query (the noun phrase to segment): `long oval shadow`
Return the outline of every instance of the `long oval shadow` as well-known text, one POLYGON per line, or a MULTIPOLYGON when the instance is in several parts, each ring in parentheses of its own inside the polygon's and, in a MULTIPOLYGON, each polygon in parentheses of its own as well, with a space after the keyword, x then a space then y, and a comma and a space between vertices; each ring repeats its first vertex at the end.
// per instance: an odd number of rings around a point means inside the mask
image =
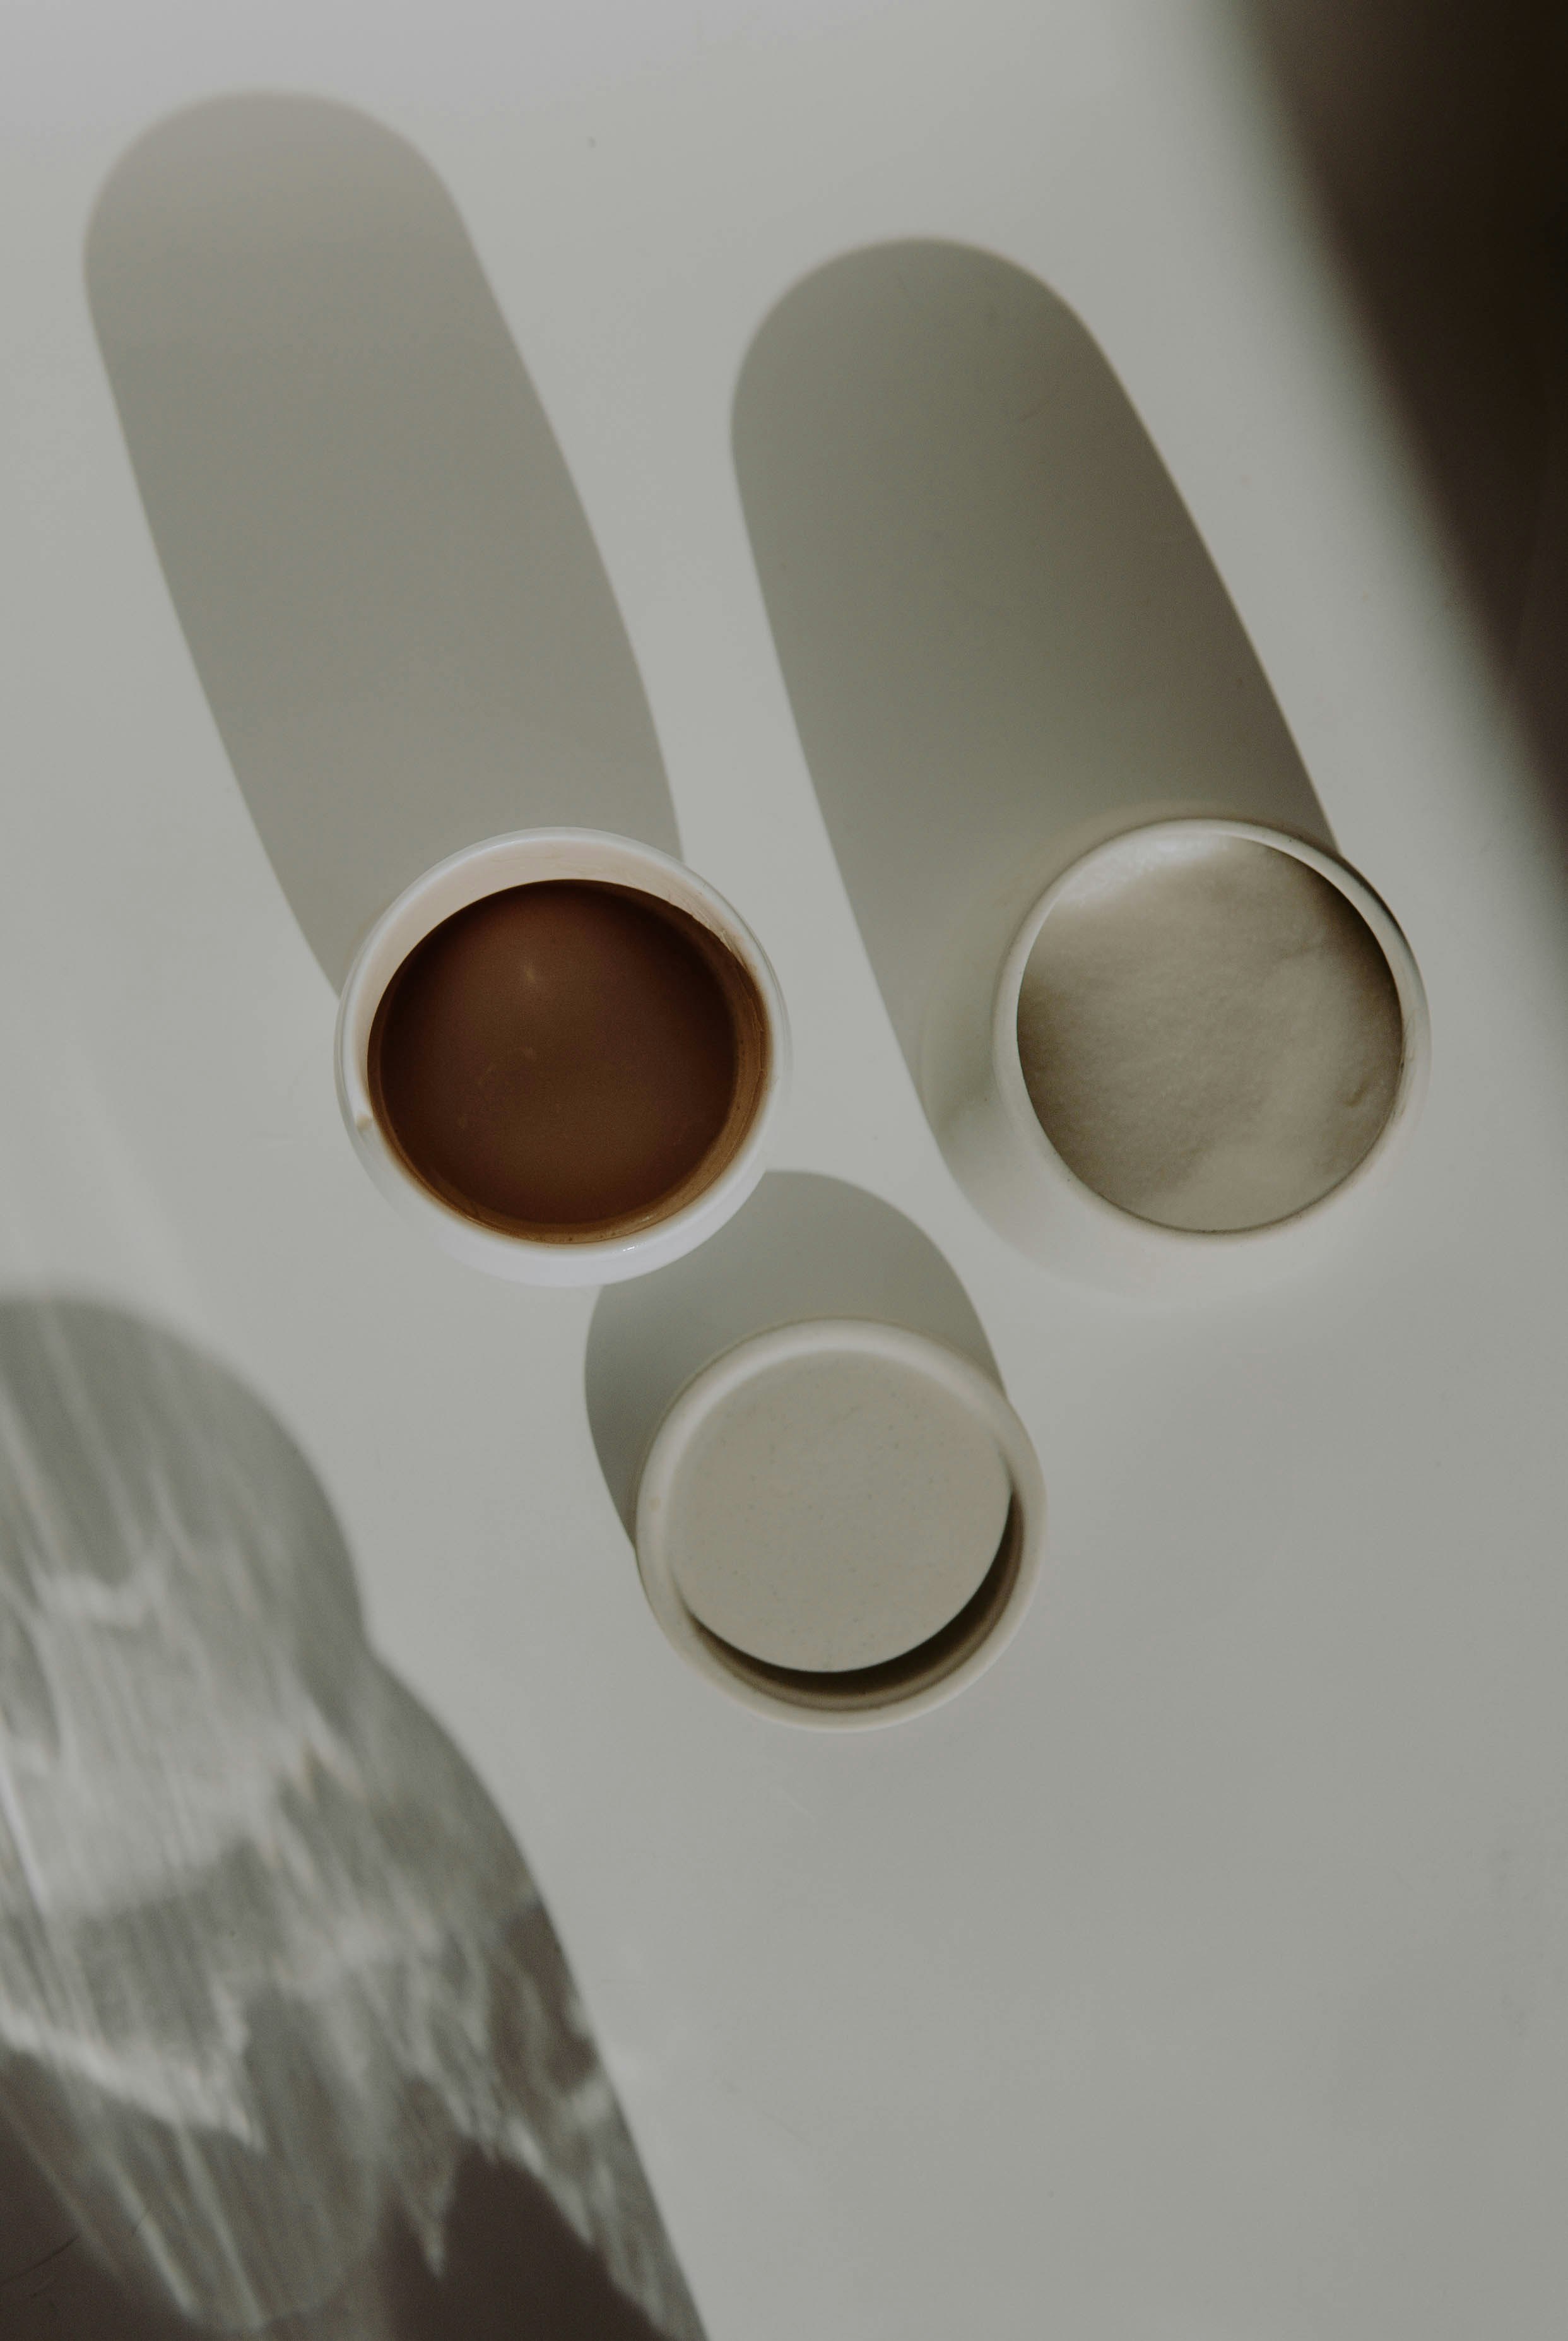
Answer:
POLYGON ((855 252, 823 267, 786 294, 756 334, 733 403, 733 452, 752 548, 799 732, 832 843, 891 1020, 918 1083, 933 992, 954 981, 987 990, 1018 919, 1071 854, 1139 820, 1180 812, 1229 812, 1330 842, 1326 822, 1257 661, 1189 515, 1107 361, 1076 315, 1038 281, 997 256, 962 245, 912 240, 855 252))
POLYGON ((112 2341, 267 2331, 278 2341, 429 2341, 534 2329, 575 2341, 700 2341, 700 2326, 544 1907, 508 1830, 467 1764, 366 1642, 352 1564, 323 1489, 278 1421, 223 1367, 134 1317, 80 1301, 7 1300, 0 1312, 0 2329, 112 2341))
POLYGON ((449 852, 489 835, 537 823, 600 826, 678 853, 679 836, 650 712, 614 597, 559 447, 452 200, 430 167, 403 139, 347 106, 301 96, 242 95, 206 102, 158 125, 131 148, 103 188, 84 259, 91 312, 163 571, 217 726, 279 882, 334 989, 363 930, 406 883, 449 852))
POLYGON ((637 1485, 648 1446, 681 1387, 711 1358, 769 1326, 819 1318, 860 1318, 908 1327, 961 1352, 999 1384, 1000 1375, 982 1324, 959 1278, 930 1238, 895 1207, 866 1190, 820 1173, 770 1172, 736 1217, 695 1252, 659 1271, 601 1291, 591 1321, 585 1361, 585 1396, 590 1431, 606 1484, 629 1535, 633 1533, 637 1485))

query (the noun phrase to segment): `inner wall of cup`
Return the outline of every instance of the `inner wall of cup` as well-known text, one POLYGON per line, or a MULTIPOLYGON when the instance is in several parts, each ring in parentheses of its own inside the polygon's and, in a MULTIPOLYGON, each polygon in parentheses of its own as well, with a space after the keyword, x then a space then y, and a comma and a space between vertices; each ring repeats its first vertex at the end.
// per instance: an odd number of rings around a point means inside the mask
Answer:
POLYGON ((1024 969, 1016 1020, 1020 1067, 1032 1107, 1052 1148, 1080 1180, 1107 1201, 1144 1220, 1188 1232, 1238 1232, 1285 1220, 1323 1199, 1352 1174, 1375 1144, 1394 1105, 1405 1051, 1404 1022, 1394 977, 1377 938, 1347 895, 1309 863, 1268 843, 1220 832, 1131 833, 1090 854, 1054 897, 1024 969))
POLYGON ((404 957, 382 992, 366 1046, 366 1081, 380 1131, 412 1180, 475 1224, 531 1241, 566 1244, 610 1240, 670 1220, 717 1183, 744 1145, 765 1096, 773 1046, 760 987, 729 941, 692 913, 652 891, 590 878, 551 878, 487 892, 437 923, 404 957), (695 1009, 705 1021, 709 1059, 720 1027, 728 1035, 727 1082, 706 1101, 681 1099, 682 1050, 700 1038, 682 1025, 695 1009), (650 1018, 650 946, 680 980, 650 1018), (641 1161, 632 1137, 640 1112, 654 1124, 641 1161), (515 933, 498 928, 481 949, 485 918, 522 920, 515 933), (593 941, 585 953, 572 922, 587 919, 593 941), (630 952, 615 936, 618 921, 634 940, 630 952), (432 954, 445 990, 431 991, 432 954))

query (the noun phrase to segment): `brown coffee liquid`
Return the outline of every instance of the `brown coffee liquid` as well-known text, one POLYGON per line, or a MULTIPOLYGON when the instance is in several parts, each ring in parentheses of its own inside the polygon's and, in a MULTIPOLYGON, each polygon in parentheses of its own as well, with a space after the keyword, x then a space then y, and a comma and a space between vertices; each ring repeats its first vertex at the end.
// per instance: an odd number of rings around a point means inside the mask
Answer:
POLYGON ((638 891, 597 882, 540 882, 484 897, 442 922, 412 951, 386 988, 372 1027, 367 1060, 371 1093, 381 1126, 412 1174, 449 1205, 483 1224, 535 1240, 583 1241, 630 1231, 672 1214, 710 1185, 739 1149, 759 1105, 769 1057, 763 1006, 749 974, 720 939, 686 912, 638 891))

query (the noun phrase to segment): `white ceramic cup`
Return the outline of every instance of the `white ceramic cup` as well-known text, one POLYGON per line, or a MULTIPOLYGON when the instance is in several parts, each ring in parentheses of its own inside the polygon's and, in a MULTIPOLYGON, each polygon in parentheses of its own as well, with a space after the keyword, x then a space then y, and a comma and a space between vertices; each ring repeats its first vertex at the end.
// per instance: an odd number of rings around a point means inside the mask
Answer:
POLYGON ((1429 1077, 1430 1028, 1424 986, 1408 942, 1386 906, 1365 882, 1331 853, 1281 831, 1226 818, 1192 818, 1147 824, 1105 840, 1058 874, 1025 915, 1002 961, 990 1003, 988 1050, 948 1085, 954 1101, 940 1133, 949 1164, 976 1207, 1017 1249, 1044 1266, 1115 1289, 1176 1297, 1243 1290, 1313 1257, 1345 1210, 1379 1188, 1411 1135, 1429 1077), (1055 905, 1099 856, 1112 855, 1136 839, 1141 843, 1233 839, 1267 847, 1305 865, 1339 892, 1359 914, 1383 954, 1394 984, 1403 1026, 1402 1053, 1390 1108, 1377 1136, 1355 1168, 1320 1198, 1285 1218, 1254 1227, 1198 1232, 1141 1219, 1102 1196, 1076 1175, 1047 1135, 1026 1086, 1018 1038, 1019 997, 1034 948, 1055 905))
POLYGON ((693 1250, 739 1208, 762 1175, 787 1087, 789 1064, 789 1024, 776 977, 757 939, 723 897, 679 861, 634 841, 594 831, 555 828, 521 832, 476 843, 442 862, 409 886, 374 923, 353 961, 341 1000, 335 1046, 337 1094, 350 1138, 375 1185, 402 1217, 461 1261, 512 1281, 548 1286, 599 1286, 642 1274, 693 1250), (551 1241, 511 1234, 470 1217, 443 1200, 408 1168, 383 1130, 372 1102, 367 1057, 377 1011, 390 983, 415 947, 446 919, 491 894, 535 883, 561 881, 595 882, 630 889, 674 906, 707 928, 733 955, 751 980, 768 1028, 768 1059, 754 1116, 738 1148, 705 1188, 666 1218, 605 1238, 551 1241))
MULTIPOLYGON (((995 1661, 1017 1629, 1038 1577, 1046 1492, 1033 1442, 994 1379, 947 1344, 898 1325, 858 1319, 821 1319, 769 1328, 720 1353, 690 1380, 666 1412, 651 1441, 637 1489, 634 1539, 640 1573, 652 1612, 676 1650, 704 1677, 751 1709, 794 1724, 841 1729, 868 1728, 910 1717, 954 1697, 995 1661), (915 1378, 949 1431, 989 1453, 1004 1479, 1000 1540, 986 1555, 978 1583, 935 1630, 878 1664, 834 1672, 763 1663, 704 1626, 682 1592, 680 1547, 682 1482, 711 1467, 711 1439, 730 1403, 781 1369, 848 1360, 886 1366, 893 1378, 915 1378)), ((743 1565, 759 1508, 777 1508, 779 1472, 803 1464, 785 1436, 767 1454, 765 1482, 753 1492, 742 1482, 726 1489, 723 1525, 743 1565)), ((847 1452, 822 1461, 831 1484, 851 1504, 873 1491, 861 1481, 859 1441, 878 1442, 875 1405, 858 1414, 847 1452)), ((897 1583, 898 1551, 878 1551, 869 1574, 898 1609, 904 1597, 897 1583)), ((871 1479, 902 1461, 896 1446, 867 1455, 871 1479)), ((857 1529, 875 1544, 881 1524, 874 1512, 857 1511, 857 1529)), ((795 1598, 787 1573, 782 1583, 762 1589, 774 1601, 795 1598)), ((863 1583, 847 1590, 839 1624, 865 1590, 863 1583)), ((938 1520, 934 1533, 962 1535, 965 1522, 938 1520)), ((806 1509, 823 1500, 821 1488, 813 1485, 806 1509)), ((813 1472, 819 1455, 807 1446, 813 1472)))

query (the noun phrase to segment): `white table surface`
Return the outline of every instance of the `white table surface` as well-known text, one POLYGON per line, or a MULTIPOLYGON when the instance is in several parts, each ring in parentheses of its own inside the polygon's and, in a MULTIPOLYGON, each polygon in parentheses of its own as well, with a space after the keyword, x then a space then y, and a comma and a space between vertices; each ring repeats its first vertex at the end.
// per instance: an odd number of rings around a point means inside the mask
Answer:
POLYGON ((0 1277, 121 1299, 212 1346, 275 1407, 319 1468, 346 1527, 382 1651, 461 1743, 513 1825, 555 1914, 713 2341, 1556 2341, 1568 2293, 1568 1616, 1562 1386, 1568 1352, 1564 899, 1551 840, 1250 65, 1218 0, 15 0, 0 20, 5 845, 0 877, 0 1277), (758 929, 790 1001, 798 1072, 779 1161, 863 1182, 930 1230, 967 1284, 1047 1470, 1051 1524, 1041 1595, 1007 1658, 953 1706, 882 1734, 813 1737, 742 1711, 682 1669, 650 1616, 587 1434, 580 1373, 591 1295, 510 1290, 421 1248, 354 1163, 332 1095, 332 998, 275 884, 226 763, 158 569, 85 307, 81 245, 97 187, 138 132, 199 96, 255 87, 337 95, 410 138, 452 193, 553 423, 614 583, 652 703, 688 856, 758 929), (1435 1042, 1430 1101, 1399 1178, 1323 1269, 1258 1299, 1152 1309, 1074 1288, 1015 1259, 958 1195, 919 1113, 834 870, 775 663, 729 464, 729 401, 751 333, 787 285, 839 251, 907 233, 972 240, 1031 268, 1077 308, 1112 361, 1193 513, 1261 657, 1345 854, 1394 905, 1427 981, 1435 1042))

